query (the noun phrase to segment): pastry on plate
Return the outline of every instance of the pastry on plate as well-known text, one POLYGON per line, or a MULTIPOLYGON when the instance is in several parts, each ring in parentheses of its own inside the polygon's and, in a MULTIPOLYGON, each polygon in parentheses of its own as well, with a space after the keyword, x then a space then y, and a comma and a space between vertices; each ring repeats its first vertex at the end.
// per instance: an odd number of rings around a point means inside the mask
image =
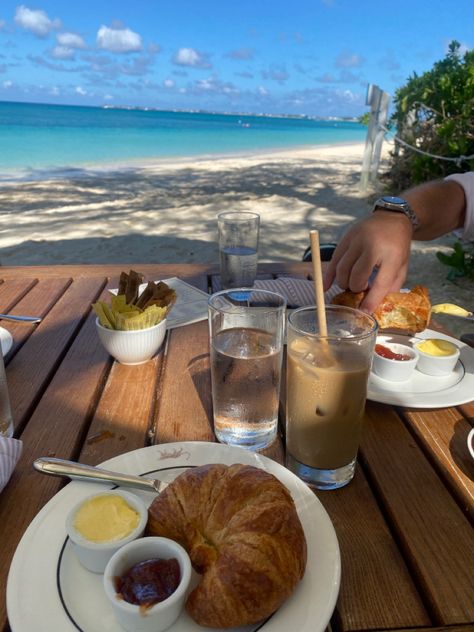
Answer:
MULTIPOLYGON (((428 291, 426 287, 418 285, 408 292, 391 292, 386 295, 381 303, 374 312, 373 315, 381 329, 401 330, 412 333, 417 333, 425 330, 429 324, 431 305, 428 291)), ((354 293, 349 290, 345 290, 332 299, 333 304, 358 308, 362 302, 367 292, 354 293)))
POLYGON ((213 464, 188 469, 176 478, 153 502, 150 509, 146 535, 161 536, 175 540, 187 550, 196 571, 202 574, 201 581, 188 597, 186 608, 191 617, 200 625, 216 628, 228 628, 253 624, 271 615, 289 597, 304 574, 307 554, 305 536, 292 497, 284 485, 273 475, 259 468, 240 464, 231 465, 213 464))

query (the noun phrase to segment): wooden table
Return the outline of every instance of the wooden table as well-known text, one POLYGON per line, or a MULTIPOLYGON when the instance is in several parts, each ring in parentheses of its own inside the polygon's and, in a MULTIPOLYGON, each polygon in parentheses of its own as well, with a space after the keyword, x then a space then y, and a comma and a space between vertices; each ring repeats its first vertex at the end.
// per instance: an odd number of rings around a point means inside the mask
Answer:
MULTIPOLYGON (((47 455, 96 464, 114 456, 150 444, 186 440, 214 441, 209 366, 207 321, 172 330, 162 352, 145 365, 129 367, 113 363, 98 341, 90 303, 106 295, 107 287, 116 287, 122 265, 0 268, 0 311, 44 316, 39 326, 1 322, 13 335, 14 344, 5 361, 17 436, 24 441, 23 455, 9 483, 0 496, 0 585, 5 586, 10 563, 17 544, 34 516, 65 483, 60 479, 42 476, 32 469, 33 459, 47 455)), ((369 402, 356 476, 349 487, 317 494, 332 519, 340 543, 342 559, 341 592, 331 624, 335 631, 431 629, 447 628, 455 632, 474 630, 474 464, 466 448, 466 437, 473 424, 474 402, 454 408, 429 410, 407 409, 369 402)), ((216 269, 201 265, 135 265, 150 279, 178 276, 209 292, 216 269)), ((289 274, 298 276, 310 274, 309 264, 262 264, 258 271, 268 275, 289 274)), ((284 447, 279 441, 266 454, 283 463, 284 447)), ((8 629, 5 602, 2 598, 0 630, 8 629)))

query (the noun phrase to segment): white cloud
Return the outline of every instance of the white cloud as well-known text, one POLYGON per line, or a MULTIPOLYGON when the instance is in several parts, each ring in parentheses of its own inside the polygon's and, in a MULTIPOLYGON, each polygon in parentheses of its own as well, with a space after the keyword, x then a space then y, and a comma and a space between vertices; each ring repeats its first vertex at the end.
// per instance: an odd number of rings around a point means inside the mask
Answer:
POLYGON ((87 91, 83 88, 81 86, 77 86, 75 89, 76 94, 80 95, 81 96, 85 96, 87 95, 87 91))
POLYGON ((202 54, 192 48, 180 48, 174 56, 172 60, 177 65, 200 68, 210 68, 210 64, 205 55, 202 54))
POLYGON ((364 63, 365 59, 360 55, 346 51, 341 52, 336 59, 336 67, 348 68, 359 67, 364 63))
POLYGON ((174 80, 170 79, 165 79, 163 82, 164 87, 168 88, 172 88, 176 85, 175 84, 174 80))
POLYGON ((75 50, 66 46, 57 46, 52 49, 51 55, 56 59, 68 60, 73 59, 75 55, 75 50))
POLYGON ((58 87, 57 86, 53 86, 50 91, 50 94, 54 96, 58 96, 60 93, 60 91, 58 87))
POLYGON ((41 10, 32 10, 22 5, 17 7, 14 20, 16 24, 42 38, 47 37, 52 30, 60 28, 61 24, 60 19, 51 20, 45 12, 41 10))
POLYGON ((261 96, 268 96, 268 91, 265 87, 261 86, 259 86, 257 90, 258 94, 261 96))
POLYGON ((142 50, 142 41, 140 35, 126 28, 110 28, 105 26, 101 26, 97 34, 97 44, 100 48, 110 52, 123 53, 134 52, 142 50))
POLYGON ((10 88, 13 86, 13 82, 9 80, 7 80, 2 83, 3 88, 9 89, 10 88))
POLYGON ((57 38, 58 44, 63 47, 66 47, 72 49, 82 49, 86 48, 86 44, 82 37, 74 33, 68 32, 58 33, 57 38))

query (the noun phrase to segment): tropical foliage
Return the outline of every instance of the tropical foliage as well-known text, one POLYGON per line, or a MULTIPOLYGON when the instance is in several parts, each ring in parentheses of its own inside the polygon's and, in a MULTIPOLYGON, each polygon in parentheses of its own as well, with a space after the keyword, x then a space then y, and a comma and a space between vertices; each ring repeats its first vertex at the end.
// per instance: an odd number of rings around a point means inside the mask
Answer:
POLYGON ((424 152, 438 156, 455 158, 474 155, 474 51, 468 51, 461 55, 459 42, 452 41, 447 54, 444 59, 434 64, 433 68, 419 76, 415 72, 405 85, 397 90, 394 97, 395 108, 389 124, 399 139, 395 144, 389 176, 392 189, 401 191, 409 186, 456 172, 474 170, 474 158, 451 161, 440 160, 412 150, 405 143, 424 152))

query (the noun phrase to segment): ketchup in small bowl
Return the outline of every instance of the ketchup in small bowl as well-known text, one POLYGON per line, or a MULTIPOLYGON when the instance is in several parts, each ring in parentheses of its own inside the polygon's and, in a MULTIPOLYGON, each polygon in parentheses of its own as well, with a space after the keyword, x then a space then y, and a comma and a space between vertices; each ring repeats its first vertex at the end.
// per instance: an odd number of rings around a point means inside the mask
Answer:
POLYGON ((415 370, 418 360, 419 355, 417 351, 410 346, 402 344, 389 342, 383 339, 376 342, 372 368, 375 373, 380 377, 386 380, 400 382, 409 380, 415 370))

